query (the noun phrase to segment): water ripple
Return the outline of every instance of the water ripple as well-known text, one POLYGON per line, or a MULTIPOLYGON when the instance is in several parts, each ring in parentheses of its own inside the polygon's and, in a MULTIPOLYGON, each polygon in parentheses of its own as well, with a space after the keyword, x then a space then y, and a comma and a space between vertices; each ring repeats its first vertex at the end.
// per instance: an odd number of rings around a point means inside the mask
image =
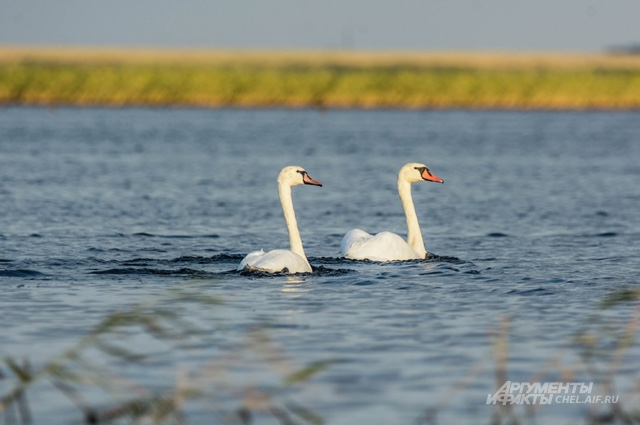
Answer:
POLYGON ((15 269, 13 270, 7 269, 3 270, 0 270, 0 276, 5 277, 11 277, 30 278, 37 277, 45 275, 38 271, 26 269, 15 269))
POLYGON ((175 270, 157 269, 145 267, 139 268, 130 268, 115 268, 103 270, 90 271, 89 274, 100 275, 146 275, 169 276, 169 277, 176 276, 183 276, 195 278, 208 278, 216 276, 218 274, 186 268, 182 268, 175 270))

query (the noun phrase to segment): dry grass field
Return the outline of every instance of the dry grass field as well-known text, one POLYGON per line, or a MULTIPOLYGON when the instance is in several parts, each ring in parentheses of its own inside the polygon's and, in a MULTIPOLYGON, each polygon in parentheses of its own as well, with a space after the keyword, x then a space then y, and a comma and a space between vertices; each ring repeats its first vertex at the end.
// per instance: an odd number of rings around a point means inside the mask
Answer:
POLYGON ((549 54, 382 52, 342 51, 238 51, 23 47, 0 46, 0 105, 101 105, 110 106, 139 105, 152 106, 382 108, 618 109, 640 109, 640 56, 605 54, 549 54))

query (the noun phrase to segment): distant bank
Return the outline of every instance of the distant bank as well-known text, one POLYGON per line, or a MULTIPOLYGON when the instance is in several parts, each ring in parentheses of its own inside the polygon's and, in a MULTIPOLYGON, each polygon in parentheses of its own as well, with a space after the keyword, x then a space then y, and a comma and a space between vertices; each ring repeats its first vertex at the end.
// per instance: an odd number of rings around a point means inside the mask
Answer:
POLYGON ((610 109, 640 109, 640 55, 453 53, 329 51, 253 51, 151 50, 92 48, 48 48, 0 46, 0 105, 160 106, 243 107, 356 108, 610 109))

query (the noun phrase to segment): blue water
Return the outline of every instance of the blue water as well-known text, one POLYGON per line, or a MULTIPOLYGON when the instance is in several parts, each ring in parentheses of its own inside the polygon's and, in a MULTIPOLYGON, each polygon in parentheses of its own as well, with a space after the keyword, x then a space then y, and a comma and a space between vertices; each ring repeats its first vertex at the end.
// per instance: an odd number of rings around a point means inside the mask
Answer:
MULTIPOLYGON (((634 310, 628 305, 600 313, 600 301, 616 290, 638 287, 640 264, 640 113, 632 112, 298 111, 282 110, 84 109, 1 108, 0 114, 0 357, 29 358, 35 369, 75 343, 109 313, 140 303, 163 302, 167 309, 216 331, 214 340, 191 347, 154 349, 142 331, 129 337, 128 345, 148 351, 153 367, 106 363, 150 389, 175 385, 176 368, 195 369, 205 359, 222 359, 227 348, 251 338, 252 329, 259 327, 296 368, 323 359, 337 362, 285 395, 332 424, 422 423, 427 417, 438 423, 488 423, 495 409, 484 402, 496 388, 494 342, 502 324, 509 322, 507 378, 516 381, 594 381, 580 362, 580 349, 570 342, 593 315, 607 314, 623 328, 634 310), (406 235, 406 225, 396 190, 396 172, 406 162, 425 162, 446 184, 414 183, 413 194, 427 250, 433 254, 427 260, 386 264, 347 261, 339 258, 340 237, 355 226, 371 233, 387 230, 406 235), (295 277, 237 273, 234 269, 248 251, 289 247, 275 182, 279 170, 286 165, 301 165, 324 187, 294 187, 293 194, 300 232, 314 273, 295 277), (168 299, 175 288, 222 300, 222 306, 168 299), (559 365, 547 364, 555 355, 563 358, 559 365)), ((82 420, 79 410, 53 387, 42 382, 27 394, 35 423, 56 424, 82 420)), ((251 362, 240 360, 227 370, 227 380, 235 385, 271 385, 280 378, 251 362)), ((538 406, 535 415, 543 424, 583 421, 589 405, 538 406)), ((629 395, 632 378, 640 376, 640 351, 635 344, 627 350, 617 373, 616 395, 629 395)), ((188 423, 211 423, 206 411, 195 406, 188 423)), ((265 413, 257 419, 273 424, 274 418, 265 413)), ((13 382, 7 378, 0 385, 4 392, 13 382)), ((229 406, 239 401, 231 395, 229 406)))

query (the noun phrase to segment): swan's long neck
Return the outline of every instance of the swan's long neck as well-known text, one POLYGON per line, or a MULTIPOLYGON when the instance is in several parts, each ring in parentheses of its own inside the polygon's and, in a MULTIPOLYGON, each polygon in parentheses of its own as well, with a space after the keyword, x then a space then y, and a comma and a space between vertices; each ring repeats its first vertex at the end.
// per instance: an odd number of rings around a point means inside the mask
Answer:
POLYGON ((306 256, 303 247, 301 238, 298 227, 292 200, 291 191, 291 186, 285 183, 279 183, 278 187, 280 199, 289 235, 290 245, 290 250, 306 260, 306 256))
POLYGON ((424 244, 417 216, 412 198, 411 189, 411 184, 406 180, 399 178, 398 181, 398 191, 406 217, 408 231, 407 236, 407 242, 412 249, 421 257, 426 257, 427 253, 424 244))

